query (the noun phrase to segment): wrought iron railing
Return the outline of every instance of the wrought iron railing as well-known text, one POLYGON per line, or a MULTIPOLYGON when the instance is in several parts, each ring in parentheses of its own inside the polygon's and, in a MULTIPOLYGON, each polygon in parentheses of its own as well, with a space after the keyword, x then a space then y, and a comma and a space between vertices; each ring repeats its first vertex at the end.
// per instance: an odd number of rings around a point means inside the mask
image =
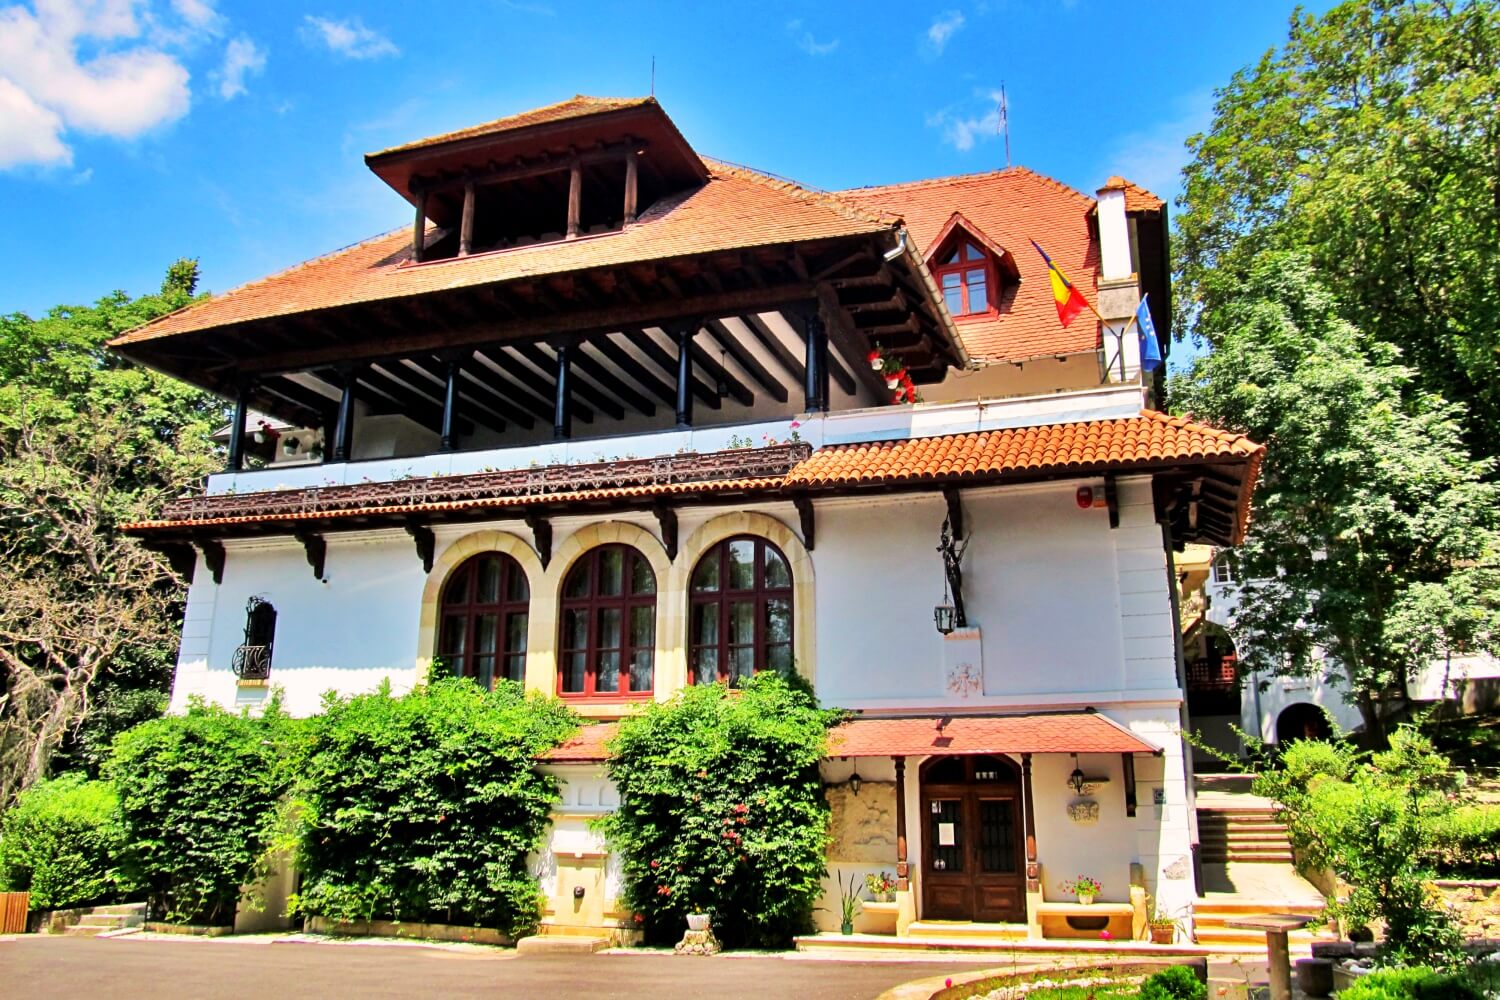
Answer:
POLYGON ((1202 657, 1189 660, 1186 665, 1186 675, 1187 685, 1190 690, 1226 690, 1235 688, 1238 681, 1236 658, 1233 654, 1220 657, 1202 657))
POLYGON ((242 680, 267 680, 271 669, 272 645, 241 645, 236 648, 231 665, 232 672, 242 680))
POLYGON ((543 499, 552 495, 611 489, 744 479, 781 478, 812 453, 810 445, 801 442, 761 448, 733 449, 702 454, 695 453, 574 465, 558 465, 456 476, 415 477, 399 480, 302 489, 198 496, 171 501, 162 514, 166 520, 194 520, 219 517, 316 513, 352 509, 413 507, 419 505, 513 497, 543 499))

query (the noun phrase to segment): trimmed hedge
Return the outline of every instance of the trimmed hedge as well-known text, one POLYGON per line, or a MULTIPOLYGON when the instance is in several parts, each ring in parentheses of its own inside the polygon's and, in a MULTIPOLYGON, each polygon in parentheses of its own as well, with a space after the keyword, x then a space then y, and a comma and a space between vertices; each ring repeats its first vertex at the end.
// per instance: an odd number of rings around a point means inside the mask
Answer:
POLYGON ((70 774, 37 784, 22 793, 0 822, 0 890, 30 892, 32 910, 62 909, 119 902, 137 890, 134 882, 119 866, 127 838, 116 791, 108 782, 87 780, 82 774, 70 774))
POLYGON ((688 687, 668 702, 653 704, 621 723, 606 767, 620 794, 620 807, 599 822, 623 868, 626 900, 651 941, 670 942, 681 936, 687 913, 700 910, 712 914, 714 931, 726 945, 781 946, 810 925, 812 912, 823 890, 830 815, 817 766, 826 752, 827 729, 839 714, 820 710, 812 696, 776 674, 756 675, 737 691, 714 685, 688 687))
POLYGON ((324 714, 311 720, 309 752, 300 780, 298 862, 303 884, 293 900, 294 912, 341 921, 384 919, 493 927, 517 937, 533 929, 540 920, 542 901, 536 880, 527 869, 527 855, 538 848, 558 794, 556 779, 535 769, 535 756, 557 745, 576 729, 576 717, 556 700, 524 695, 519 685, 504 682, 488 693, 468 679, 445 679, 393 698, 387 684, 373 694, 326 701, 324 714))

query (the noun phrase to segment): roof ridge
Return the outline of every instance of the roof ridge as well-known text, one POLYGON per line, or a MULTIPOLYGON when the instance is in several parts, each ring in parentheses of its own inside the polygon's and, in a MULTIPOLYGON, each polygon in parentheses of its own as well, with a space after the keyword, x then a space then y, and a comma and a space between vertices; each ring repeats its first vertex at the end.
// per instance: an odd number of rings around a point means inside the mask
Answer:
POLYGON ((714 170, 723 170, 728 173, 830 210, 852 221, 866 222, 886 226, 893 225, 901 219, 899 215, 885 212, 873 213, 842 198, 839 193, 826 191, 759 169, 704 155, 700 153, 700 157, 714 170))
POLYGON ((1096 199, 1061 181, 1028 167, 1020 165, 1014 165, 1003 168, 967 174, 958 174, 912 180, 883 185, 870 185, 840 190, 839 195, 860 195, 944 185, 949 185, 960 182, 972 182, 1011 176, 1028 176, 1044 183, 1063 193, 1077 197, 1090 205, 1094 204, 1096 199))
POLYGON ((394 229, 357 241, 289 266, 273 273, 240 284, 217 294, 211 293, 207 296, 189 303, 180 308, 123 331, 108 341, 106 346, 114 346, 168 319, 217 302, 324 261, 385 239, 410 232, 410 226, 401 226, 394 229))
POLYGON ((572 105, 589 107, 610 106, 616 107, 639 106, 656 103, 654 96, 638 97, 598 97, 579 93, 570 98, 533 108, 528 108, 505 115, 420 138, 366 154, 367 157, 380 157, 386 154, 418 147, 436 145, 476 131, 492 128, 508 120, 531 116, 572 105))

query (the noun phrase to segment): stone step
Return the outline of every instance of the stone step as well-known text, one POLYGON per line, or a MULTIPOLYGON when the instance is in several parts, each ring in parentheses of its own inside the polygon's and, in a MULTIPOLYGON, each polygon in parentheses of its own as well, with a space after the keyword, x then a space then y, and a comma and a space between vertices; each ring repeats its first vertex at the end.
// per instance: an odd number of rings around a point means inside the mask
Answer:
POLYGON ((81 923, 70 926, 65 932, 65 936, 84 937, 95 937, 120 928, 110 925, 89 925, 81 923))
POLYGON ((555 934, 543 934, 521 938, 516 945, 516 951, 519 956, 555 954, 567 954, 580 955, 593 954, 611 947, 608 937, 591 937, 555 934))
POLYGON ((144 920, 147 907, 146 902, 119 904, 93 907, 91 911, 94 914, 112 914, 135 915, 144 920))
POLYGON ((928 938, 996 940, 1016 940, 1028 938, 1028 925, 1017 923, 945 922, 937 921, 915 921, 908 927, 908 937, 920 939, 928 938))
POLYGON ((1306 915, 1320 914, 1324 907, 1324 901, 1310 897, 1296 900, 1278 899, 1255 899, 1247 897, 1232 896, 1227 898, 1206 897, 1197 899, 1192 906, 1195 916, 1232 914, 1237 915, 1272 912, 1306 915))
MULTIPOLYGON (((127 926, 132 919, 129 915, 117 914, 109 914, 91 913, 82 916, 76 926, 102 927, 108 929, 127 926)), ((144 923, 143 919, 137 922, 144 923)))

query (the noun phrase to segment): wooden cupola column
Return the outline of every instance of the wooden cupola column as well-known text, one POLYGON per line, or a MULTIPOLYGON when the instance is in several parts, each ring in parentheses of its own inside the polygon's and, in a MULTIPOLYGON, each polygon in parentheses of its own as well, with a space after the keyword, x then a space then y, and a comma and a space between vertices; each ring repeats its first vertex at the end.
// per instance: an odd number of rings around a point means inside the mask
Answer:
POLYGON ((805 361, 805 410, 810 413, 827 411, 829 404, 828 347, 827 328, 821 315, 814 310, 804 314, 804 325, 806 352, 805 361))
POLYGON ((568 345, 560 344, 555 347, 556 355, 554 425, 554 439, 561 441, 572 437, 572 396, 570 383, 571 351, 568 345))
POLYGON ((693 324, 683 323, 673 331, 677 349, 676 394, 676 426, 681 429, 690 428, 693 420, 693 378, 691 349, 695 330, 693 324))
POLYGON ((637 212, 638 190, 638 153, 634 150, 628 150, 625 156, 625 181, 623 215, 623 225, 628 226, 636 222, 637 212))
POLYGON ((352 366, 342 369, 343 383, 335 427, 332 462, 346 462, 350 460, 353 444, 355 416, 356 386, 360 369, 352 366))
POLYGON ((419 263, 423 261, 425 254, 425 233, 427 213, 428 195, 425 189, 417 192, 417 198, 413 231, 413 238, 412 261, 419 263))
POLYGON ((580 162, 575 159, 570 168, 567 224, 566 237, 570 239, 576 239, 580 233, 582 182, 582 167, 580 162))
POLYGON ((447 358, 444 362, 445 389, 441 422, 440 441, 440 450, 447 453, 457 449, 459 433, 457 427, 459 403, 459 383, 462 361, 458 358, 447 358))
POLYGON ((247 417, 249 391, 247 385, 241 384, 236 387, 228 446, 227 471, 236 472, 243 470, 245 425, 247 417))
POLYGON ((462 210, 458 256, 462 257, 468 255, 472 252, 476 188, 475 183, 470 179, 464 185, 464 198, 462 210))

